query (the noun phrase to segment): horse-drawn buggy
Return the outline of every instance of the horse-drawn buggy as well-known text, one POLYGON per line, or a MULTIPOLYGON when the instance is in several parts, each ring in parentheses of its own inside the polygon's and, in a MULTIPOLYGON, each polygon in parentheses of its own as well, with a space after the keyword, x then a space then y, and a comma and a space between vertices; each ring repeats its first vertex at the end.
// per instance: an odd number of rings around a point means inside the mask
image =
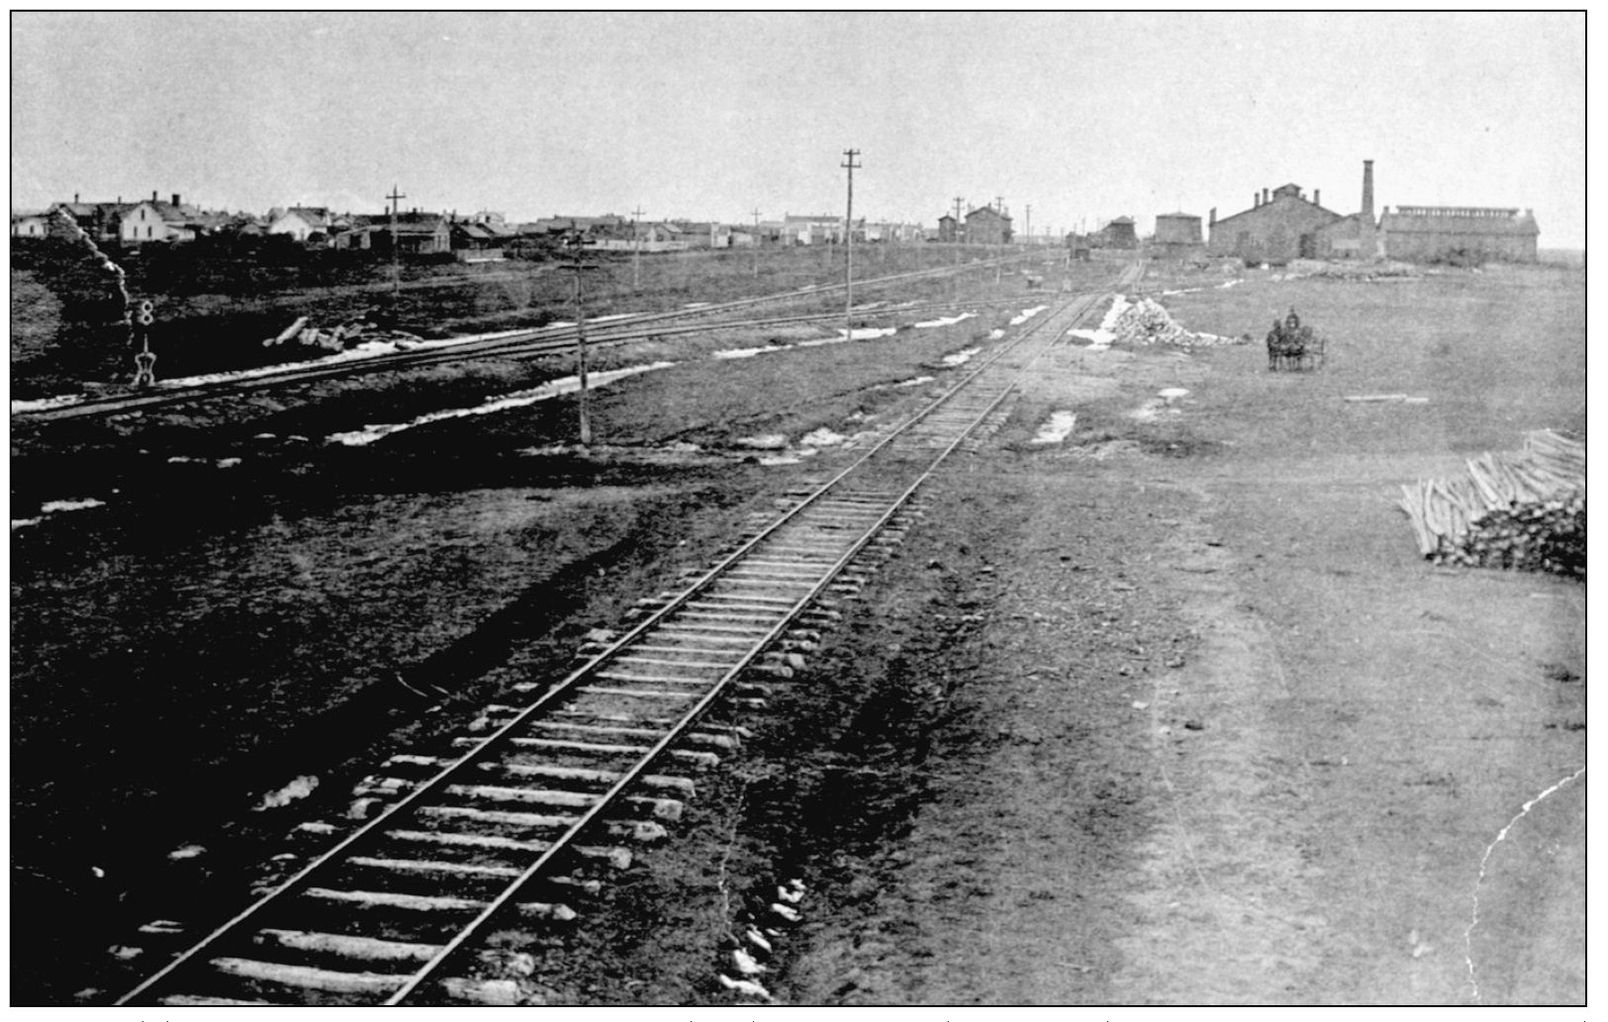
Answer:
POLYGON ((1302 325, 1296 312, 1292 309, 1288 316, 1282 321, 1275 319, 1272 331, 1267 335, 1268 367, 1270 371, 1306 371, 1320 367, 1324 360, 1324 343, 1322 338, 1317 336, 1311 327, 1302 325))

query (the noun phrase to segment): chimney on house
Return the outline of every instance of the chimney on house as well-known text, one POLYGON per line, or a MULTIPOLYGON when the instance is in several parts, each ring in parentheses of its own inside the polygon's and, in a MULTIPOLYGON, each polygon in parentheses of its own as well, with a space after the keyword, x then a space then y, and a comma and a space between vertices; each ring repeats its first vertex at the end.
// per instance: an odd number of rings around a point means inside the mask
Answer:
POLYGON ((1321 190, 1315 188, 1312 202, 1315 205, 1321 205, 1321 190))
POLYGON ((150 202, 158 202, 158 192, 155 190, 153 190, 150 202))
POLYGON ((1373 171, 1373 159, 1363 160, 1362 206, 1361 211, 1364 218, 1372 224, 1374 217, 1374 194, 1373 171))
POLYGON ((1253 192, 1253 209, 1260 206, 1260 192, 1253 192))
POLYGON ((1264 205, 1269 203, 1270 199, 1270 189, 1265 186, 1262 190, 1262 202, 1264 205))
POLYGON ((1209 210, 1209 215, 1208 226, 1212 226, 1215 225, 1216 219, 1216 208, 1214 207, 1209 210))
POLYGON ((176 207, 181 205, 181 193, 172 193, 172 205, 176 207))
POLYGON ((75 205, 80 203, 80 193, 74 193, 74 197, 73 201, 75 205))

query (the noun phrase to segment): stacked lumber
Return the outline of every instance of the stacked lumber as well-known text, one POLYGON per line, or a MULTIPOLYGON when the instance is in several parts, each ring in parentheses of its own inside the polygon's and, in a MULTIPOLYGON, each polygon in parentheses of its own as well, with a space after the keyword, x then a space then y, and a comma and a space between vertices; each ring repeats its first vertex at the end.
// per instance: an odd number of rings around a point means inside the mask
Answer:
POLYGON ((1412 521, 1421 553, 1434 562, 1550 572, 1580 579, 1585 578, 1585 442, 1548 429, 1526 435, 1523 451, 1490 453, 1468 460, 1466 478, 1423 481, 1403 487, 1404 498, 1398 503, 1412 521))
POLYGON ((1134 345, 1167 344, 1189 347, 1245 343, 1245 338, 1232 338, 1202 333, 1192 333, 1181 327, 1159 303, 1147 297, 1140 297, 1124 309, 1109 328, 1117 341, 1134 345))

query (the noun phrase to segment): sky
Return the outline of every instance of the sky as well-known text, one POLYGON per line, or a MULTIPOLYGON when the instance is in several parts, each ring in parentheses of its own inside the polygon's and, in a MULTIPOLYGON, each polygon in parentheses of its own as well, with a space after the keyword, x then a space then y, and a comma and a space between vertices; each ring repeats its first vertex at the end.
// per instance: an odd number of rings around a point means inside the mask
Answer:
POLYGON ((668 13, 11 13, 11 208, 36 210, 79 193, 85 201, 178 194, 204 208, 258 211, 297 203, 376 213, 395 184, 406 208, 502 212, 511 219, 642 210, 642 219, 774 220, 785 214, 844 214, 844 150, 855 148, 854 215, 932 224, 961 197, 967 208, 1003 199, 1019 233, 1091 228, 1127 214, 1147 233, 1159 212, 1230 215, 1250 206, 1254 191, 1294 182, 1339 214, 1359 210, 1362 160, 1375 160, 1375 209, 1403 204, 1533 208, 1543 249, 1585 247, 1585 17, 1577 14, 668 13))

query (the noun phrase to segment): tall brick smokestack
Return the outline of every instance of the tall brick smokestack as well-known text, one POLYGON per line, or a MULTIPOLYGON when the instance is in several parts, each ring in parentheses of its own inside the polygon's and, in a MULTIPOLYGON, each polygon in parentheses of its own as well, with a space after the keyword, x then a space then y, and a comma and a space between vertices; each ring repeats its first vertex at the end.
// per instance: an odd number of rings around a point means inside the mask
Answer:
POLYGON ((1363 216, 1370 224, 1374 222, 1374 199, 1373 160, 1363 160, 1363 177, 1361 207, 1361 212, 1363 216))

